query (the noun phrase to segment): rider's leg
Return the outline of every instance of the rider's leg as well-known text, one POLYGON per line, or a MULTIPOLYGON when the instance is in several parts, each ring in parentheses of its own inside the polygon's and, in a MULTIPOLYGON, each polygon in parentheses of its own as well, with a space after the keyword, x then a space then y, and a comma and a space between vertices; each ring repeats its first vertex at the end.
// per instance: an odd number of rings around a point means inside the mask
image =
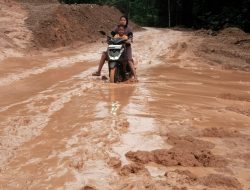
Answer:
POLYGON ((132 56, 132 50, 131 46, 128 46, 126 50, 128 61, 128 63, 132 72, 132 74, 135 80, 137 80, 136 70, 135 67, 134 62, 132 56))
POLYGON ((132 72, 132 74, 135 80, 137 80, 136 70, 134 64, 132 60, 129 60, 128 62, 131 70, 132 72))
POLYGON ((134 65, 135 69, 137 69, 137 64, 138 64, 137 60, 133 58, 132 60, 134 65))
POLYGON ((122 65, 123 65, 123 70, 125 74, 127 71, 127 61, 124 61, 122 65))
POLYGON ((101 58, 99 62, 98 70, 91 75, 94 76, 100 76, 101 75, 101 71, 106 59, 107 59, 107 53, 105 52, 103 52, 101 58))

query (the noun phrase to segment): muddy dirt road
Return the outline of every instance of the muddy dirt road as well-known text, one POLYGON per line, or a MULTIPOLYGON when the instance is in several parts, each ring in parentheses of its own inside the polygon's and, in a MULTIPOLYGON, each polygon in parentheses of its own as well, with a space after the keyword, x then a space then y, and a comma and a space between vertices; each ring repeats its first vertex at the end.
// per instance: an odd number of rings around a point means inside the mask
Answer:
MULTIPOLYGON (((97 62, 106 45, 99 43, 90 44, 79 49, 48 53, 39 56, 4 59, 0 64, 0 189, 120 189, 124 190, 163 189, 250 189, 250 77, 249 72, 230 70, 224 70, 219 67, 206 64, 204 60, 196 56, 189 49, 194 39, 190 32, 147 28, 147 31, 137 32, 134 47, 134 53, 139 64, 138 69, 139 83, 118 84, 111 84, 91 75, 96 69, 97 62)), ((105 64, 102 75, 107 75, 107 69, 105 64)))

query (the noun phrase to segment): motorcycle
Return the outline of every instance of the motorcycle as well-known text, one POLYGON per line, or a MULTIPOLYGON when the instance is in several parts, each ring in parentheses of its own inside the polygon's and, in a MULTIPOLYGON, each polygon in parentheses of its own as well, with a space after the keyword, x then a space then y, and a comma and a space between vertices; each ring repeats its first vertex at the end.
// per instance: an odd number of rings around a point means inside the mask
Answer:
POLYGON ((107 36, 107 41, 108 47, 107 52, 108 58, 109 76, 111 84, 112 83, 117 83, 122 82, 127 80, 131 77, 132 73, 126 58, 126 46, 131 44, 125 43, 128 41, 124 39, 114 38, 106 35, 106 33, 102 31, 99 31, 101 34, 107 36), (125 67, 124 65, 125 63, 125 67))

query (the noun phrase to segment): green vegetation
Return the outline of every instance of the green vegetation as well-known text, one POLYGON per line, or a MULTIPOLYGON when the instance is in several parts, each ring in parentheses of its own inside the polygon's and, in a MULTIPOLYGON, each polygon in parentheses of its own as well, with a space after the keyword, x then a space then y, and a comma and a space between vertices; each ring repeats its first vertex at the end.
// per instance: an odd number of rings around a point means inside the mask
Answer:
POLYGON ((243 0, 239 1, 235 0, 129 0, 61 0, 59 1, 70 4, 73 3, 88 3, 105 4, 115 6, 119 9, 125 14, 128 14, 131 19, 140 24, 146 26, 156 26, 160 27, 177 26, 181 26, 197 28, 210 28, 216 30, 228 26, 236 26, 241 28, 250 33, 250 0, 243 0))

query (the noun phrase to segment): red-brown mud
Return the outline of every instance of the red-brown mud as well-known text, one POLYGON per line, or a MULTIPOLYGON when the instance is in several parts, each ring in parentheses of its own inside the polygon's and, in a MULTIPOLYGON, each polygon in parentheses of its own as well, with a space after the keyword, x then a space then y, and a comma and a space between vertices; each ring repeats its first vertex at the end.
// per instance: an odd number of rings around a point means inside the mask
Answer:
POLYGON ((225 188, 241 190, 242 189, 241 185, 237 179, 233 177, 224 176, 224 175, 215 174, 211 174, 209 175, 204 177, 200 179, 199 178, 200 183, 204 184, 205 186, 217 188, 219 187, 223 188, 223 187, 225 188))
POLYGON ((194 139, 191 137, 186 137, 182 138, 178 137, 170 137, 169 143, 175 147, 168 149, 162 149, 154 150, 150 152, 147 151, 127 152, 126 157, 133 161, 145 164, 152 162, 166 166, 174 166, 195 167, 224 167, 227 161, 218 156, 213 155, 210 149, 214 146, 211 143, 199 140, 194 139))
MULTIPOLYGON (((73 31, 69 33, 71 27, 78 31, 82 23, 90 24, 90 28, 100 19, 93 17, 93 21, 83 17, 93 13, 90 5, 78 6, 59 5, 55 1, 50 6, 28 0, 22 4, 1 0, 1 31, 6 31, 0 37, 5 44, 0 51, 0 90, 0 189, 102 189, 106 190, 117 189, 127 190, 136 189, 143 190, 190 189, 194 190, 235 189, 249 190, 250 166, 249 168, 250 138, 249 96, 250 92, 249 57, 249 35, 237 29, 230 28, 218 33, 204 30, 194 32, 184 30, 148 28, 135 34, 133 49, 135 59, 138 64, 137 68, 139 79, 139 83, 111 84, 101 79, 108 76, 107 64, 103 67, 102 77, 92 77, 91 73, 95 71, 102 51, 106 49, 106 44, 99 42, 86 44, 82 46, 74 44, 78 37, 73 31), (39 20, 38 25, 30 26, 35 21, 27 17, 38 11, 40 7, 47 15, 33 18, 39 20), (57 43, 46 42, 46 31, 59 35, 55 38, 57 43), (66 48, 52 50, 53 46, 58 47, 68 45, 66 48), (72 20, 75 16, 79 16, 74 27, 72 20), (48 20, 52 28, 44 27, 48 20), (35 31, 39 33, 40 42, 36 37, 35 31), (52 48, 49 52, 40 47, 52 48), (34 56, 32 52, 35 49, 39 49, 34 56)), ((94 6, 92 7, 101 11, 97 15, 109 15, 114 12, 105 13, 113 8, 94 6)), ((116 21, 110 20, 110 26, 116 21)))

